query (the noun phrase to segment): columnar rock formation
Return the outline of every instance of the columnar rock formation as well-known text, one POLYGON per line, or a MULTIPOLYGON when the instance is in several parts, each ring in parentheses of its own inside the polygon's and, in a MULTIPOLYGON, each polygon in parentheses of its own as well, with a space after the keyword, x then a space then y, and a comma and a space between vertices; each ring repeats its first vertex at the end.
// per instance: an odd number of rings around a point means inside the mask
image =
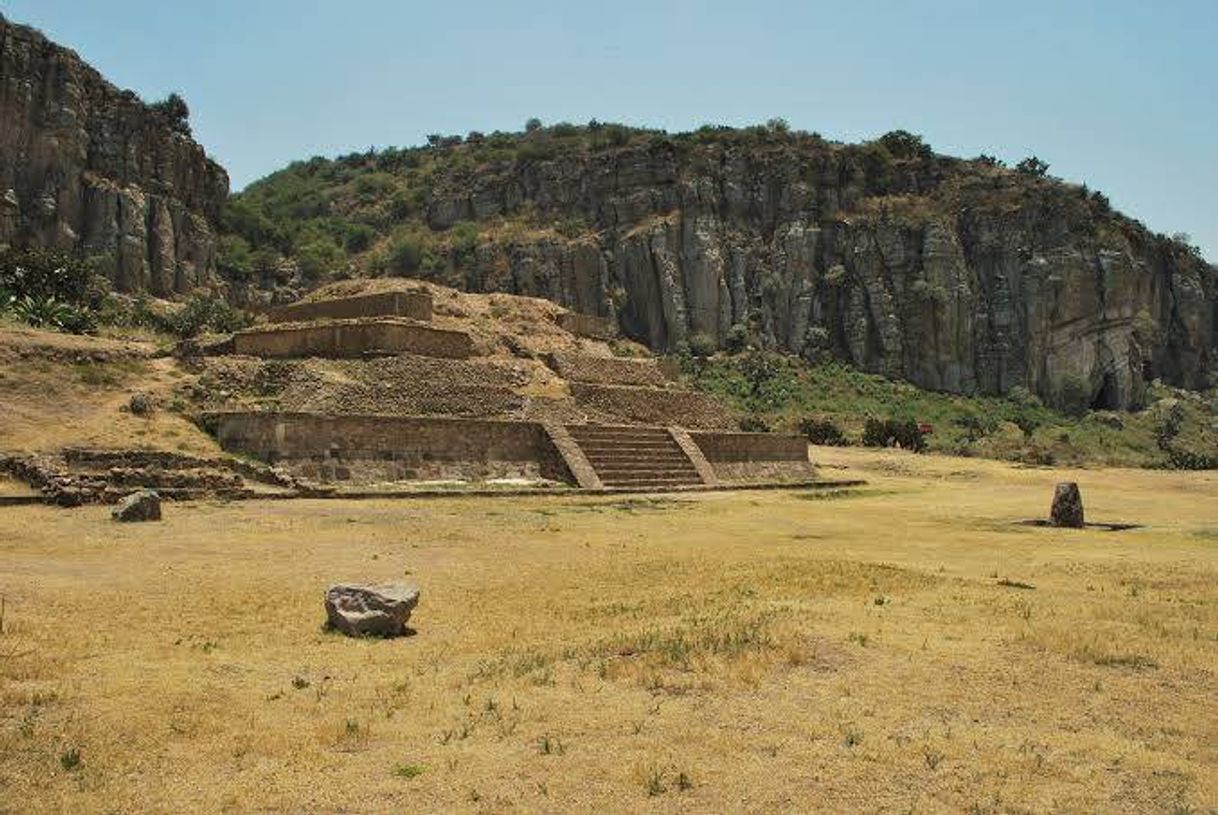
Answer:
POLYGON ((849 147, 783 133, 744 144, 727 139, 691 144, 689 137, 658 139, 645 146, 480 167, 479 172, 440 174, 425 215, 432 229, 530 212, 539 220, 579 218, 592 227, 586 238, 482 244, 460 271, 468 288, 544 296, 581 311, 618 318, 626 332, 664 351, 699 333, 721 344, 735 326, 750 327, 771 346, 798 353, 831 352, 858 366, 943 391, 1002 394, 1019 385, 1054 401, 1072 388, 1096 408, 1136 405, 1153 376, 1184 387, 1203 387, 1218 360, 1218 283, 1215 270, 1181 244, 1152 234, 1140 224, 1111 211, 1103 198, 1079 187, 994 166, 927 155, 877 163, 873 146, 849 147))
POLYGON ((215 270, 215 226, 228 190, 228 175, 163 113, 143 103, 133 92, 119 90, 71 51, 56 45, 35 30, 0 19, 0 244, 35 245, 75 251, 89 258, 119 291, 148 291, 161 296, 185 292, 208 279, 215 270))

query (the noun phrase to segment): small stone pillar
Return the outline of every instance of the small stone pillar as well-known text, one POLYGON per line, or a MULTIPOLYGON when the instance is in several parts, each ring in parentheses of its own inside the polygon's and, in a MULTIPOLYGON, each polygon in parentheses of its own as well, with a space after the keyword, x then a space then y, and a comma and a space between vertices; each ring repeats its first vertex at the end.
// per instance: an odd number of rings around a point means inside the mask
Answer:
POLYGON ((1078 485, 1074 482, 1066 482, 1057 484, 1052 505, 1050 519, 1053 526, 1060 527, 1081 528, 1085 526, 1083 503, 1078 485))

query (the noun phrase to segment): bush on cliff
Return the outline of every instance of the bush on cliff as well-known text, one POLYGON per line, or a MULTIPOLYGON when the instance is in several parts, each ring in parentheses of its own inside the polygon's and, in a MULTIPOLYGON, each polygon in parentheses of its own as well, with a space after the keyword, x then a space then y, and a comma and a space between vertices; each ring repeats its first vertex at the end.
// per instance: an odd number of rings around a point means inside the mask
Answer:
POLYGON ((166 120, 171 129, 188 137, 193 134, 189 122, 189 109, 183 97, 174 91, 166 99, 149 105, 152 111, 166 120))

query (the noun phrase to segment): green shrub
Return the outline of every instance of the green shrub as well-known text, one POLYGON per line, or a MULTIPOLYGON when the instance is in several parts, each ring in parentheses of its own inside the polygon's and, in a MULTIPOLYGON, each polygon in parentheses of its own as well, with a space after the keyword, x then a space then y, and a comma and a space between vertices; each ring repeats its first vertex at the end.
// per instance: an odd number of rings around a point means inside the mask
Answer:
POLYGON ((253 254, 247 240, 238 234, 229 234, 221 237, 218 244, 218 256, 217 263, 221 270, 240 277, 248 276, 254 270, 253 254))
POLYGON ((766 433, 770 432, 770 426, 763 418, 753 415, 748 415, 739 419, 738 423, 739 429, 743 432, 751 432, 766 433))
POLYGON ((802 420, 799 425, 799 430, 813 444, 829 446, 846 446, 848 442, 841 428, 830 419, 817 417, 810 417, 802 420))
POLYGON ((1035 156, 1031 156, 1019 162, 1016 166, 1017 172, 1026 175, 1034 177, 1043 177, 1046 175, 1050 165, 1035 156))
POLYGON ((603 124, 593 131, 591 142, 593 149, 603 149, 624 146, 630 142, 632 135, 631 128, 618 124, 603 124))
POLYGON ((516 152, 516 158, 520 161, 543 161, 555 157, 558 153, 558 147, 548 139, 527 140, 520 144, 516 152))
POLYGON ((688 344, 690 353, 697 358, 704 358, 712 356, 717 349, 715 339, 708 334, 699 332, 690 335, 688 338, 688 344))
POLYGON ((747 348, 749 339, 748 327, 744 324, 740 323, 735 323, 730 328, 724 340, 724 347, 729 353, 736 354, 742 352, 747 348))
POLYGON ((0 253, 0 290, 5 290, 15 297, 29 296, 35 300, 53 300, 59 303, 80 304, 85 300, 88 293, 92 276, 87 264, 69 254, 52 250, 35 248, 31 249, 10 249, 0 253))
POLYGON ((1210 455, 1196 451, 1173 447, 1168 450, 1168 461, 1171 468, 1179 470, 1186 470, 1193 471, 1218 469, 1218 455, 1210 455))
POLYGON ((879 419, 869 417, 864 424, 863 445, 871 447, 898 447, 916 452, 924 452, 926 445, 924 435, 916 421, 909 419, 879 419))
POLYGON ((417 237, 408 235, 398 238, 391 244, 388 259, 389 272, 401 275, 409 274, 418 270, 421 264, 423 255, 423 248, 421 242, 417 237))
POLYGON ((1178 402, 1173 402, 1167 407, 1165 414, 1155 428, 1156 445, 1163 451, 1170 451, 1172 442, 1180 433, 1183 427, 1186 416, 1183 406, 1178 402))
POLYGON ((902 159, 929 158, 934 155, 932 148, 924 142, 921 136, 902 130, 893 130, 880 138, 880 144, 895 158, 902 159))
POLYGON ((189 119, 189 109, 186 102, 177 92, 170 94, 166 99, 149 105, 150 109, 165 120, 173 130, 188 137, 192 135, 189 119))
POLYGON ((197 336, 207 332, 228 333, 247 327, 252 322, 249 315, 235 308, 226 300, 218 296, 200 293, 193 295, 181 309, 163 316, 151 316, 152 312, 148 311, 145 319, 161 330, 183 339, 197 336))
POLYGON ((344 240, 345 249, 350 254, 356 254, 365 251, 371 247, 376 237, 376 231, 366 224, 353 224, 348 230, 344 240))
POLYGON ((96 330, 96 321, 92 312, 82 306, 57 300, 53 297, 46 297, 25 295, 18 297, 11 297, 6 308, 19 320, 31 326, 78 334, 90 333, 96 330))
POLYGON ((970 412, 954 418, 954 423, 965 431, 966 436, 969 442, 975 442, 997 430, 998 422, 990 417, 970 412))
POLYGON ((295 247, 295 257, 300 271, 310 280, 318 280, 344 262, 344 253, 334 240, 327 235, 314 232, 295 247))
POLYGON ((1072 375, 1065 375, 1057 384, 1055 398, 1058 409, 1069 416, 1080 417, 1086 414, 1090 406, 1091 396, 1091 390, 1088 384, 1079 377, 1072 375))
POLYGON ((426 196, 422 189, 410 188, 408 189, 400 189, 391 196, 389 204, 389 214, 395 221, 404 221, 416 214, 422 213, 426 204, 426 196))

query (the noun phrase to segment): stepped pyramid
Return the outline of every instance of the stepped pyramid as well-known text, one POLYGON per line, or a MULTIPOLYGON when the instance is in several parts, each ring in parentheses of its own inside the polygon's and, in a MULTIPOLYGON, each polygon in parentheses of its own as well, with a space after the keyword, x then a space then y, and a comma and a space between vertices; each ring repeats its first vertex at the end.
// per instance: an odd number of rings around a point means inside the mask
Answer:
POLYGON ((272 462, 307 480, 352 485, 438 480, 543 479, 591 489, 663 490, 710 486, 721 482, 716 470, 750 461, 786 468, 791 476, 811 476, 806 443, 800 437, 732 432, 734 418, 713 399, 683 387, 654 357, 614 357, 605 338, 615 331, 609 320, 567 311, 547 301, 503 295, 470 295, 422 284, 404 290, 368 291, 353 283, 323 291, 308 300, 270 311, 262 324, 237 333, 206 360, 194 395, 206 423, 226 450, 272 462))

